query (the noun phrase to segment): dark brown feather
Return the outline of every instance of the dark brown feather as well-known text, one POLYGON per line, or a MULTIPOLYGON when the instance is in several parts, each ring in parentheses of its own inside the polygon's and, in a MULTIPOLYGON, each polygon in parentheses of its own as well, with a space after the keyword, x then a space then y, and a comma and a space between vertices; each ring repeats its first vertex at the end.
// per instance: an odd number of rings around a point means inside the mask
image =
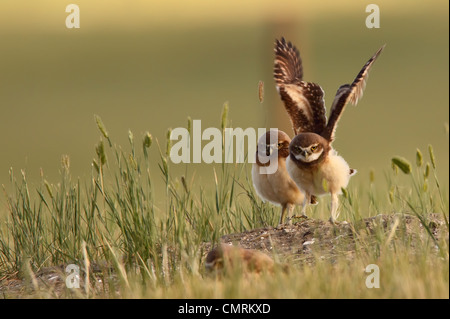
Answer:
POLYGON ((303 77, 303 73, 302 62, 298 49, 290 42, 286 43, 284 37, 280 40, 276 39, 275 46, 275 54, 274 77, 277 85, 284 84, 288 84, 296 82, 301 81, 303 77))
POLYGON ((311 132, 319 134, 324 130, 326 123, 326 112, 324 100, 324 93, 322 89, 318 84, 302 81, 297 84, 280 85, 279 91, 285 107, 290 117, 295 135, 296 135, 302 132, 311 132))
POLYGON ((298 107, 298 100, 294 100, 287 91, 285 87, 281 86, 279 90, 280 95, 283 102, 286 110, 291 120, 292 127, 296 136, 300 131, 300 129, 307 131, 311 130, 312 128, 310 124, 310 120, 308 115, 305 111, 307 110, 298 107))
POLYGON ((326 112, 324 102, 324 93, 321 87, 317 84, 302 81, 303 75, 302 65, 300 55, 298 49, 284 38, 275 41, 275 59, 274 76, 278 90, 287 112, 290 117, 295 135, 302 132, 313 132, 319 134, 324 130, 326 123, 326 112))

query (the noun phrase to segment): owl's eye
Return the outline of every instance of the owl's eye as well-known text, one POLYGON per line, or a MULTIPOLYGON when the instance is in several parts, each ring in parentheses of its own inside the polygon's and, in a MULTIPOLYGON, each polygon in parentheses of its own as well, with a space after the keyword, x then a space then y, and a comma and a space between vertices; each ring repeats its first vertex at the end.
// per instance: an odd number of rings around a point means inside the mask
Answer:
POLYGON ((311 151, 315 151, 316 150, 318 146, 316 145, 312 146, 311 146, 310 150, 311 148, 311 151))
POLYGON ((282 147, 283 144, 281 143, 279 143, 277 144, 278 148, 282 147))

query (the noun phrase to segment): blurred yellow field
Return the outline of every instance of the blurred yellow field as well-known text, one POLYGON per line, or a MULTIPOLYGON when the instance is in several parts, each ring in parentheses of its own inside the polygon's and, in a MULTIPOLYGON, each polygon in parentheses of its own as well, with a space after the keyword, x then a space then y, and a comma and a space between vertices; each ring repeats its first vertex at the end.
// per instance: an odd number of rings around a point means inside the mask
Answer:
POLYGON ((291 133, 289 122, 276 92, 272 78, 273 40, 283 35, 299 46, 305 65, 305 78, 322 86, 326 93, 327 108, 338 86, 351 80, 365 59, 383 44, 387 44, 386 50, 370 79, 363 99, 357 108, 349 108, 340 124, 336 147, 360 172, 358 179, 364 179, 372 167, 381 179, 389 157, 394 154, 409 155, 416 147, 425 148, 428 143, 434 144, 444 177, 448 172, 448 134, 445 129, 448 118, 448 4, 438 1, 412 5, 408 2, 380 2, 381 29, 367 29, 365 6, 331 1, 320 6, 312 1, 301 4, 296 1, 280 3, 265 1, 230 2, 212 5, 208 1, 170 2, 135 1, 126 5, 119 1, 80 1, 81 28, 68 30, 65 26, 65 6, 48 1, 36 1, 26 5, 4 0, 0 5, 2 43, 0 64, 2 76, 0 90, 2 112, 0 130, 2 153, 0 160, 0 180, 7 181, 10 166, 17 171, 25 167, 29 179, 38 180, 41 166, 48 179, 55 180, 59 174, 55 168, 63 153, 71 157, 72 172, 78 176, 88 175, 88 168, 94 154, 88 149, 98 140, 93 114, 100 114, 121 145, 125 142, 128 128, 138 135, 148 130, 161 141, 168 127, 184 126, 188 116, 212 126, 225 101, 229 101, 233 127, 277 127, 291 133), (260 106, 256 86, 261 79, 265 84, 265 102, 260 106), (370 142, 371 147, 364 150, 359 149, 362 137, 370 142))

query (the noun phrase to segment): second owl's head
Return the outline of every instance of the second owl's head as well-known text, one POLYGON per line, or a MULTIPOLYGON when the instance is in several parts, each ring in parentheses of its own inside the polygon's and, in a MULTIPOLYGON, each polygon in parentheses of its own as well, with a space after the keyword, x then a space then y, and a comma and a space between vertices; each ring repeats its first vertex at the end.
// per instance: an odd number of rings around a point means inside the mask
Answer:
POLYGON ((279 158, 285 158, 289 156, 289 145, 291 141, 290 137, 284 132, 280 130, 270 130, 260 137, 258 141, 257 150, 257 154, 262 157, 267 157, 272 158, 270 157, 276 156, 279 158))

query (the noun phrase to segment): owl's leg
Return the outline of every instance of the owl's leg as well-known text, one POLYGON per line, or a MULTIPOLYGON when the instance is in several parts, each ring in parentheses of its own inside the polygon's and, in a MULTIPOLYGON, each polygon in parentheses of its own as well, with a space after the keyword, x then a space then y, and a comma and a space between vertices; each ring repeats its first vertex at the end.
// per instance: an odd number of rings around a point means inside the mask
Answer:
POLYGON ((302 211, 301 209, 302 216, 307 217, 306 213, 306 209, 307 203, 308 205, 311 201, 311 196, 310 194, 305 192, 305 196, 302 204, 302 211))
POLYGON ((285 217, 286 213, 286 209, 288 204, 282 204, 281 211, 281 215, 280 219, 279 224, 283 224, 284 222, 285 217))
POLYGON ((286 208, 288 213, 287 214, 288 222, 286 223, 291 224, 292 224, 292 218, 294 218, 293 214, 292 214, 294 210, 295 206, 294 204, 289 203, 285 206, 288 208, 286 208))
POLYGON ((293 219, 292 213, 296 205, 289 203, 282 205, 282 209, 281 216, 279 224, 283 224, 286 214, 286 210, 287 212, 287 223, 290 224, 292 223, 292 217, 293 219))
POLYGON ((330 221, 334 224, 339 215, 338 208, 339 203, 338 194, 336 193, 332 193, 331 196, 331 214, 330 221))

